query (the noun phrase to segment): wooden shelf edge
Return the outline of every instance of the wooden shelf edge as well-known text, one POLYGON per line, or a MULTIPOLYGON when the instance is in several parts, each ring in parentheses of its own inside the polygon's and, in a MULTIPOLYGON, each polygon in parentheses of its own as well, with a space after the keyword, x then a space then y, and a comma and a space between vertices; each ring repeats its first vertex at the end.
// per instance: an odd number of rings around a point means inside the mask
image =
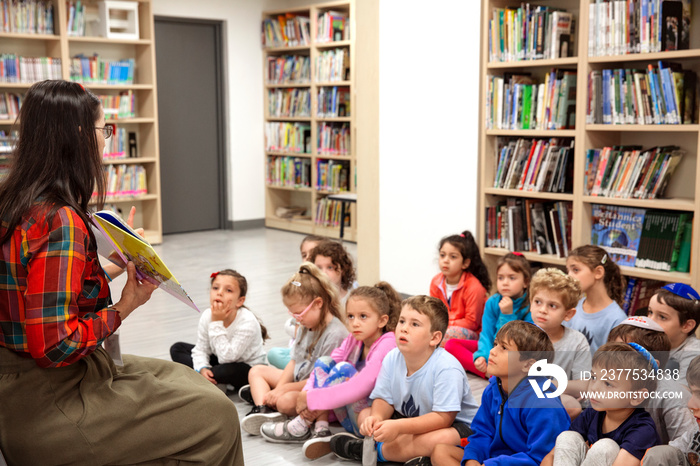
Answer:
POLYGON ((540 130, 528 129, 516 130, 494 129, 489 129, 484 133, 488 136, 512 136, 535 137, 576 137, 576 129, 556 130, 540 130))
POLYGON ((680 125, 665 124, 653 125, 620 125, 598 124, 588 124, 584 126, 586 131, 617 132, 685 132, 694 133, 700 131, 700 125, 696 124, 680 125))
MULTIPOLYGON (((566 259, 555 255, 542 254, 538 254, 534 252, 525 251, 521 251, 524 257, 529 261, 546 263, 556 265, 566 265, 566 259)), ((497 256, 504 256, 512 251, 504 248, 484 247, 483 249, 484 253, 497 256)))
POLYGON ((651 62, 659 60, 669 60, 689 58, 700 58, 700 49, 692 49, 690 50, 683 50, 647 53, 631 54, 604 56, 591 56, 587 57, 587 62, 594 64, 616 64, 620 62, 631 62, 636 61, 651 62))
POLYGON ((556 201, 573 201, 574 197, 573 194, 563 193, 540 192, 536 191, 528 191, 508 189, 492 188, 484 188, 483 192, 486 194, 493 195, 518 197, 529 198, 544 199, 556 201))
POLYGON ((635 199, 615 198, 592 196, 582 196, 582 203, 596 204, 617 205, 627 207, 634 207, 650 209, 659 209, 685 211, 695 211, 695 204, 693 199, 682 198, 666 199, 635 199))
POLYGON ((577 65, 578 63, 578 57, 565 57, 567 58, 549 59, 525 60, 498 62, 488 62, 486 67, 489 69, 500 69, 519 68, 542 67, 551 67, 577 65))

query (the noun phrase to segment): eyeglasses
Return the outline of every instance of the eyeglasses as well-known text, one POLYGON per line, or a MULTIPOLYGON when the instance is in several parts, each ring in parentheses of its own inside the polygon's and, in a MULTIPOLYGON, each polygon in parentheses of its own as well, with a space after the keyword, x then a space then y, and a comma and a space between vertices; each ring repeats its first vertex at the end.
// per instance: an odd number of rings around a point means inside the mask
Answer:
POLYGON ((103 127, 95 127, 95 129, 100 130, 102 130, 104 138, 107 139, 111 137, 114 131, 114 126, 110 124, 107 124, 103 127))
POLYGON ((302 319, 305 314, 309 311, 314 304, 315 299, 311 301, 311 302, 302 312, 297 314, 292 312, 288 310, 289 314, 293 317, 298 321, 302 319))

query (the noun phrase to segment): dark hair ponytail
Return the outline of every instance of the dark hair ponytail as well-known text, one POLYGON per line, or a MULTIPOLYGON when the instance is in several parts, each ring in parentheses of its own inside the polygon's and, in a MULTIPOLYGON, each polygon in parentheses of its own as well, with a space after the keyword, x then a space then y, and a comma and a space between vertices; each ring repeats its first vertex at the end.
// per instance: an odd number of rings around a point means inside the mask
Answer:
POLYGON ((439 250, 447 242, 459 250, 462 256, 463 260, 469 259, 470 263, 466 271, 470 273, 476 277, 488 293, 491 286, 491 280, 487 269, 481 258, 478 246, 471 232, 466 230, 459 235, 453 235, 442 238, 439 245, 439 250))
POLYGON ((622 307, 623 303, 626 282, 619 267, 610 257, 603 248, 595 245, 588 244, 576 248, 569 253, 569 257, 574 258, 593 270, 598 266, 603 267, 604 273, 604 282, 608 296, 616 302, 622 307))

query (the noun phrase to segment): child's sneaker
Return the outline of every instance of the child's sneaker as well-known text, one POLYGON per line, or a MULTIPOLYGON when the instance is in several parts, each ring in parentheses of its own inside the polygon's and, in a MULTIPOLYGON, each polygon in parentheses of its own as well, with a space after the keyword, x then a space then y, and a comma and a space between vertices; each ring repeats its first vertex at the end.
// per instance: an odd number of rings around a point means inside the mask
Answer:
POLYGON ((254 405, 254 403, 251 392, 250 387, 250 385, 246 385, 242 387, 241 387, 238 393, 239 398, 248 403, 252 405, 254 405))
POLYGON ((285 420, 286 416, 278 412, 277 412, 266 406, 256 406, 241 420, 241 427, 247 432, 252 435, 260 435, 260 427, 267 422, 277 422, 285 420))
POLYGON ((260 426, 260 434, 268 441, 274 443, 303 443, 312 437, 312 432, 308 429, 300 436, 293 435, 288 428, 289 420, 282 422, 266 422, 260 426))
POLYGON ((363 445, 363 439, 359 438, 354 435, 347 432, 342 432, 332 436, 330 440, 330 449, 337 456, 342 459, 357 461, 362 461, 363 445))
POLYGON ((302 451, 305 456, 310 459, 316 459, 331 453, 330 441, 332 437, 332 433, 329 429, 324 427, 313 431, 311 439, 304 443, 302 451))

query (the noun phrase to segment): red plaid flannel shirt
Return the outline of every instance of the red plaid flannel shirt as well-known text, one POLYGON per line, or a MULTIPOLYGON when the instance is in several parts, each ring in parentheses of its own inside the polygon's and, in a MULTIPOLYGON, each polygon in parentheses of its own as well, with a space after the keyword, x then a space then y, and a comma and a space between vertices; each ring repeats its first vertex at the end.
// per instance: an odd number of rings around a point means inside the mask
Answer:
MULTIPOLYGON (((0 246, 0 344, 24 356, 33 358, 40 367, 56 367, 69 365, 90 354, 101 345, 102 341, 119 327, 121 320, 118 312, 107 307, 111 301, 108 281, 98 261, 95 245, 83 220, 69 206, 59 209, 49 225, 46 218, 47 206, 37 205, 16 228, 11 239, 0 246)), ((0 228, 0 235, 4 234, 7 227, 4 222, 0 228)))

